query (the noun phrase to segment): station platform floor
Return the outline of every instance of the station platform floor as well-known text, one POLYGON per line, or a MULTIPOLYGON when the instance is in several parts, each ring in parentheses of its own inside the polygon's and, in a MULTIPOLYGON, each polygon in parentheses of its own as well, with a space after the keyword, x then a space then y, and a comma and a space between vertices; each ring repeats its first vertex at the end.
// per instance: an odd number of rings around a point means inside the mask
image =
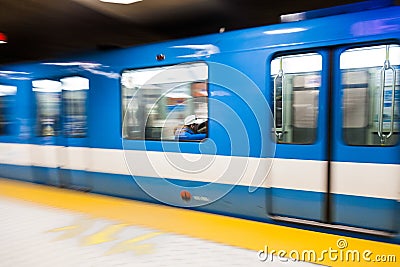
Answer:
POLYGON ((50 187, 4 179, 0 179, 0 267, 51 266, 91 266, 95 267, 108 266, 296 266, 399 266, 394 262, 378 265, 374 262, 340 260, 318 257, 310 260, 315 263, 297 261, 276 255, 279 250, 292 251, 303 251, 311 248, 318 252, 324 247, 338 245, 338 240, 343 240, 356 249, 369 249, 376 253, 399 256, 399 245, 388 244, 314 232, 217 215, 117 198, 50 187))

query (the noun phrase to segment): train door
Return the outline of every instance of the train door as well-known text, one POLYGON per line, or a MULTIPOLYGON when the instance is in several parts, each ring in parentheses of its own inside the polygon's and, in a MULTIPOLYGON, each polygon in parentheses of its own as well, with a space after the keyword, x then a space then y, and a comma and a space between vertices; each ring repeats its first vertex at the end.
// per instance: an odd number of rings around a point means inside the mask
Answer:
POLYGON ((87 145, 87 91, 89 88, 89 81, 85 78, 76 76, 72 76, 57 80, 39 80, 33 81, 33 90, 35 94, 36 106, 36 142, 37 146, 34 147, 33 164, 35 167, 35 178, 37 182, 47 184, 64 187, 69 187, 78 185, 83 186, 87 185, 85 169, 88 165, 88 158, 85 154, 87 145))
POLYGON ((339 61, 335 66, 335 80, 333 97, 332 140, 332 148, 330 182, 331 202, 331 217, 332 223, 390 232, 398 232, 399 222, 400 155, 399 134, 400 114, 400 46, 392 43, 387 43, 380 45, 366 45, 354 48, 343 48, 335 51, 335 57, 339 61))
POLYGON ((58 176, 60 147, 61 139, 61 131, 62 127, 61 122, 61 84, 59 81, 44 79, 42 80, 34 80, 32 83, 36 110, 35 114, 34 141, 35 146, 32 146, 32 150, 33 180, 36 182, 45 184, 59 186, 58 176))
POLYGON ((273 218, 304 223, 315 222, 332 224, 363 229, 393 232, 398 230, 398 205, 400 180, 400 151, 398 139, 399 125, 399 75, 397 75, 400 56, 399 45, 384 45, 325 51, 276 56, 271 63, 272 103, 275 120, 276 156, 269 176, 270 182, 270 190, 269 213, 273 218))
POLYGON ((278 55, 272 59, 270 64, 271 70, 271 101, 275 122, 274 134, 276 142, 276 154, 268 178, 270 186, 269 212, 274 218, 318 221, 322 222, 326 220, 327 179, 326 175, 328 170, 327 147, 328 126, 326 122, 328 90, 324 61, 328 53, 314 52, 303 53, 284 55, 278 55))

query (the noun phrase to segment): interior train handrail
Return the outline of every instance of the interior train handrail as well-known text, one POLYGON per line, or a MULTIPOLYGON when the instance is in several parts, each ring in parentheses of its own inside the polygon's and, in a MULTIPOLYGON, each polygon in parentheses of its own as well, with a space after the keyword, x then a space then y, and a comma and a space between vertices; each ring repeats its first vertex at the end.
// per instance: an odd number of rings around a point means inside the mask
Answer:
POLYGON ((279 70, 277 74, 274 78, 274 106, 275 126, 275 134, 279 140, 282 138, 285 132, 285 114, 284 110, 285 110, 284 104, 285 106, 284 87, 284 81, 283 62, 283 57, 281 57, 280 60, 280 66, 279 70), (277 119, 276 121, 277 115, 277 107, 276 103, 277 93, 277 82, 278 78, 281 78, 281 91, 282 99, 281 104, 282 102, 281 117, 281 130, 282 131, 278 132, 277 127, 277 119))
POLYGON ((386 45, 386 58, 383 66, 381 69, 381 78, 380 91, 381 95, 380 102, 380 107, 379 105, 380 110, 378 118, 378 135, 381 140, 382 145, 393 135, 394 129, 395 102, 395 97, 396 75, 396 70, 390 65, 389 56, 389 45, 386 45), (388 134, 383 134, 383 119, 384 109, 385 91, 385 87, 386 71, 392 71, 393 75, 392 83, 391 88, 392 92, 391 103, 391 115, 390 130, 388 134))

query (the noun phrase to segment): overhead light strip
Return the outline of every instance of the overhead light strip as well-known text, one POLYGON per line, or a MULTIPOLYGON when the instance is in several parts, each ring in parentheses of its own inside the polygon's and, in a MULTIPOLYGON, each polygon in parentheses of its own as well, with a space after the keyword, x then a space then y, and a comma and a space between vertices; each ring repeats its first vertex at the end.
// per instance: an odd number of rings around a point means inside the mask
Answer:
POLYGON ((130 4, 138 2, 140 2, 143 0, 101 0, 99 1, 107 3, 122 4, 130 4))

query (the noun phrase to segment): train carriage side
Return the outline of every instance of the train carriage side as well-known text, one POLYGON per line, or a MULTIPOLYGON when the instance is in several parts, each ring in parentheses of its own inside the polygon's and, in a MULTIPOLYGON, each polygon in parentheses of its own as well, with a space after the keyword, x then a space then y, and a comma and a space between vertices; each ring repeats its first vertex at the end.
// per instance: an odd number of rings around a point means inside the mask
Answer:
POLYGON ((86 113, 86 102, 82 97, 89 88, 88 80, 68 71, 62 70, 48 66, 44 63, 33 63, 20 65, 6 66, 2 72, 2 82, 14 85, 16 93, 12 96, 7 94, 7 98, 12 97, 12 109, 8 108, 4 113, 13 118, 9 121, 10 131, 6 132, 1 136, 2 148, 2 167, 1 176, 58 186, 68 186, 69 175, 68 162, 72 160, 69 148, 86 146, 82 133, 87 128, 86 113), (67 130, 68 126, 74 125, 74 134, 67 130))
POLYGON ((0 80, 0 105, 5 114, 17 114, 12 129, 9 117, 0 120, 1 176, 119 196, 163 203, 270 222, 282 222, 330 227, 395 237, 385 241, 399 243, 399 220, 400 156, 399 132, 400 60, 400 7, 382 9, 199 37, 29 65, 3 67, 4 73, 17 72, 0 80), (207 121, 206 139, 178 142, 173 135, 186 117, 192 114, 207 121), (10 107, 14 98, 22 108, 10 107))
MULTIPOLYGON (((186 63, 186 67, 200 67, 191 65, 195 56, 207 65, 209 75, 195 81, 208 81, 208 93, 209 139, 199 143, 179 143, 147 142, 146 149, 171 153, 180 151, 186 154, 214 154, 214 144, 219 164, 223 164, 224 156, 230 156, 238 166, 248 161, 251 171, 267 173, 267 179, 255 193, 249 193, 249 188, 255 185, 249 173, 234 171, 218 182, 218 187, 200 190, 192 189, 187 191, 195 196, 194 201, 215 199, 214 192, 220 193, 232 184, 236 184, 229 193, 200 209, 262 220, 275 220, 332 227, 380 235, 397 235, 399 226, 399 168, 400 158, 398 136, 398 106, 399 28, 398 7, 384 9, 343 15, 224 34, 210 46, 210 37, 191 39, 151 48, 174 58, 163 65, 186 63), (276 138, 276 152, 270 169, 269 156, 270 123, 268 119, 269 109, 263 109, 263 100, 268 102, 275 117, 273 133, 276 138), (245 127, 233 130, 241 121, 245 127), (206 51, 205 55, 197 53, 200 48, 206 51), (254 84, 246 84, 246 78, 250 79, 254 84), (247 93, 259 101, 254 103, 247 93), (266 164, 260 172, 259 165, 266 164), (242 173, 242 180, 235 180, 242 173), (259 91, 264 95, 258 99, 259 91)), ((193 186, 200 182, 209 182, 221 175, 216 172, 201 176, 190 173, 183 175, 163 168, 161 177, 176 178, 184 184, 193 186)), ((188 206, 185 199, 179 199, 180 187, 169 191, 169 204, 188 206)), ((127 141, 128 148, 140 150, 134 142, 127 141)), ((132 78, 139 74, 136 69, 126 73, 132 78)), ((154 163, 159 159, 155 153, 150 155, 154 163)))
MULTIPOLYGON (((191 187, 181 200, 182 187, 175 187, 168 191, 167 199, 161 197, 166 187, 151 182, 148 189, 160 200, 169 204, 184 206, 207 204, 199 209, 267 221, 273 220, 331 227, 386 236, 398 235, 400 158, 398 136, 398 106, 399 28, 398 7, 389 8, 317 19, 178 41, 147 47, 138 58, 144 58, 122 70, 122 76, 133 80, 141 75, 160 71, 162 67, 183 63, 185 68, 197 73, 192 83, 207 83, 208 88, 202 92, 208 96, 208 111, 209 126, 208 139, 202 142, 159 142, 164 133, 170 139, 172 132, 159 129, 141 133, 134 132, 134 122, 125 134, 149 135, 149 141, 137 142, 134 137, 124 141, 126 149, 133 150, 131 162, 141 162, 142 149, 155 153, 145 153, 150 162, 158 162, 160 167, 153 173, 137 166, 131 166, 142 178, 158 176, 172 180, 176 184, 191 187), (194 160, 193 154, 214 155, 218 162, 215 166, 228 166, 226 174, 213 170, 206 174, 180 173, 164 167, 169 163, 161 163, 158 151, 164 151, 172 162, 177 151, 194 160), (244 171, 239 171, 224 161, 226 155, 235 161, 234 166, 252 166, 244 171), (192 188, 222 177, 213 187, 192 188), (276 151, 270 146, 271 128, 276 139, 276 151), (144 63, 156 55, 166 58, 158 62, 144 63), (273 128, 269 119, 269 111, 275 115, 273 128), (273 161, 268 161, 273 150, 275 154, 273 161), (267 174, 265 181, 256 180, 267 174), (259 188, 254 192, 249 192, 254 186, 259 188), (188 193, 193 197, 188 204, 188 193), (268 102, 270 109, 262 103, 268 102)), ((165 99, 153 106, 168 105, 173 114, 169 119, 174 120, 187 111, 180 104, 192 107, 193 87, 170 92, 173 99, 165 99)), ((159 113, 150 107, 147 112, 156 120, 159 113)), ((192 109, 203 116, 208 112, 192 109)), ((152 128, 158 128, 156 122, 151 123, 152 128)), ((126 112, 138 112, 127 107, 126 112)))

